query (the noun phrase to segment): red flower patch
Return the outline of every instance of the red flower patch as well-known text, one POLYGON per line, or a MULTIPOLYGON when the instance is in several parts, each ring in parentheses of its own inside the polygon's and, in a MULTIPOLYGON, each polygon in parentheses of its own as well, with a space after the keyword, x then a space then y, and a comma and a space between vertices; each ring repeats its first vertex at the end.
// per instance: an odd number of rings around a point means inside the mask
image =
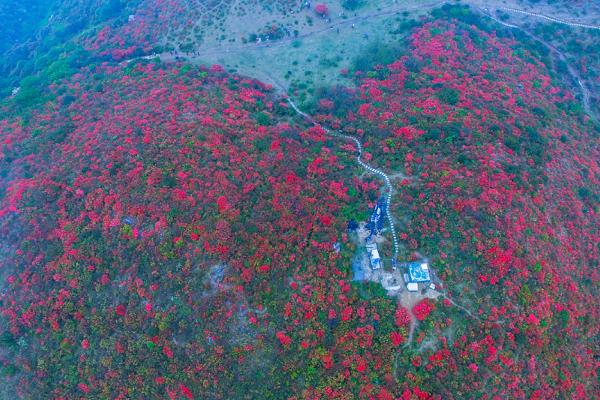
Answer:
POLYGON ((419 321, 423 321, 435 308, 434 304, 428 299, 424 299, 413 307, 413 313, 415 316, 419 321))
POLYGON ((284 347, 288 347, 291 343, 292 341, 290 337, 285 334, 285 332, 281 331, 279 332, 277 332, 276 335, 277 338, 284 347))
POLYGON ((124 317, 126 314, 126 306, 121 304, 122 305, 118 305, 115 309, 116 314, 119 316, 124 317))

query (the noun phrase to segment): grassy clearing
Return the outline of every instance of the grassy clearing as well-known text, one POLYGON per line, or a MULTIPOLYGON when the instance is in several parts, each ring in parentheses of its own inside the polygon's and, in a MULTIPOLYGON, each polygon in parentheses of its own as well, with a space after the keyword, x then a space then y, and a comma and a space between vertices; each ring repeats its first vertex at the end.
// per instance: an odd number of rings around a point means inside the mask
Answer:
POLYGON ((229 71, 261 79, 277 86, 281 86, 299 100, 300 105, 311 101, 315 88, 334 85, 352 85, 351 75, 342 72, 352 70, 355 61, 369 52, 365 50, 376 48, 397 49, 404 47, 407 35, 412 27, 411 20, 417 16, 413 13, 406 15, 401 14, 376 17, 359 23, 342 25, 296 39, 273 43, 268 47, 247 47, 241 50, 201 55, 197 61, 202 63, 223 65, 229 71))

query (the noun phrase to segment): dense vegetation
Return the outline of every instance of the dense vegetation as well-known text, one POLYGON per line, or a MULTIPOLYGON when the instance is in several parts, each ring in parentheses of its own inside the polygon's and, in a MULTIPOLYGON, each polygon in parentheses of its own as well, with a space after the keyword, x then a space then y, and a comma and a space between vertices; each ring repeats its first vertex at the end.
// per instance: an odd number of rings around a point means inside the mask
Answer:
MULTIPOLYGON (((3 151, 2 230, 5 243, 2 274, 8 286, 1 313, 9 325, 3 335, 7 346, 4 361, 5 376, 14 376, 19 392, 51 397, 84 394, 99 396, 159 397, 182 386, 223 398, 272 396, 291 393, 319 379, 314 361, 336 341, 334 337, 359 328, 367 310, 392 318, 393 302, 381 298, 361 300, 350 288, 345 263, 331 249, 344 230, 343 219, 335 216, 350 206, 349 187, 355 202, 375 190, 347 174, 318 129, 301 130, 281 119, 290 113, 259 84, 214 71, 141 64, 127 68, 99 67, 81 73, 53 90, 55 100, 25 119, 21 114, 2 122, 3 151), (293 381, 279 377, 272 386, 273 370, 297 376, 293 381), (332 325, 336 314, 347 309, 343 323, 332 325), (351 303, 362 308, 361 317, 352 314, 351 303), (292 349, 286 341, 289 335, 296 341, 292 349), (27 371, 36 370, 35 380, 27 371)), ((385 328, 380 329, 383 348, 390 348, 385 328)), ((372 327, 364 333, 373 336, 372 327)))
POLYGON ((322 124, 362 138, 366 160, 391 174, 402 173, 407 177, 394 179, 393 215, 398 221, 404 259, 428 256, 448 298, 424 301, 407 311, 376 284, 352 281, 350 263, 357 249, 345 229, 350 219, 363 220, 379 194, 380 181, 358 173, 353 146, 328 137, 322 129, 308 125, 266 84, 224 72, 220 66, 204 67, 144 60, 118 63, 122 58, 150 51, 180 3, 146 2, 148 20, 138 16, 128 25, 109 18, 127 11, 120 2, 110 2, 104 18, 113 21, 79 36, 91 56, 50 79, 43 73, 31 88, 0 105, 0 396, 21 398, 212 399, 328 399, 593 398, 598 391, 598 291, 600 168, 599 131, 551 70, 518 42, 490 32, 462 8, 443 8, 436 22, 417 23, 406 45, 370 47, 355 63, 356 88, 323 88, 313 108, 322 124), (411 313, 419 321, 414 341, 407 343, 411 313))
POLYGON ((16 99, 23 104, 30 104, 43 96, 45 87, 70 75, 80 68, 106 58, 85 48, 86 38, 102 28, 110 26, 122 26, 128 22, 128 13, 133 12, 139 4, 140 0, 126 2, 118 0, 103 1, 91 0, 32 1, 11 1, 0 3, 0 35, 3 39, 0 44, 0 97, 9 96, 14 88, 21 88, 16 99))
POLYGON ((487 33, 455 22, 427 24, 412 34, 410 54, 391 64, 376 66, 358 77, 360 104, 342 120, 321 116, 330 124, 362 136, 374 161, 390 172, 401 170, 412 177, 401 182, 396 211, 405 224, 401 237, 405 240, 407 251, 416 251, 434 258, 434 266, 455 298, 475 311, 482 324, 440 314, 420 340, 438 339, 444 343, 421 362, 429 372, 413 371, 438 392, 464 394, 466 381, 472 395, 496 392, 503 397, 589 397, 593 391, 594 362, 592 347, 598 335, 597 319, 598 219, 598 129, 579 113, 571 95, 551 80, 545 67, 513 43, 504 42, 487 33), (516 384, 528 375, 526 385, 516 384))

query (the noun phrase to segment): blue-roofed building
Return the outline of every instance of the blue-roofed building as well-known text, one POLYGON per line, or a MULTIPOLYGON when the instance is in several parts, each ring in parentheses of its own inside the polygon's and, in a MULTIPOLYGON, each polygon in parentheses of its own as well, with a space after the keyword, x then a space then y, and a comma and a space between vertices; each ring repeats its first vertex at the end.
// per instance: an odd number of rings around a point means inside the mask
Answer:
POLYGON ((407 264, 409 282, 414 282, 418 283, 423 282, 430 282, 431 280, 428 264, 427 262, 411 262, 407 264))

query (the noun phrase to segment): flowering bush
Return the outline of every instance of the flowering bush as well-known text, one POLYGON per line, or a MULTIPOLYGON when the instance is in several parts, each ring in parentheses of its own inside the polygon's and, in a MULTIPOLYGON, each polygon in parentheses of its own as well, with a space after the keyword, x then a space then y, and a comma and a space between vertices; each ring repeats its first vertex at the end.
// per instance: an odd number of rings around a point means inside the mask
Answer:
POLYGON ((430 313, 434 310, 435 307, 433 303, 432 303, 427 299, 425 299, 416 304, 413 308, 412 311, 414 315, 417 320, 422 321, 428 317, 430 313))
POLYGON ((320 4, 315 5, 314 9, 317 14, 321 16, 326 16, 329 12, 328 7, 324 4, 320 3, 320 4))

